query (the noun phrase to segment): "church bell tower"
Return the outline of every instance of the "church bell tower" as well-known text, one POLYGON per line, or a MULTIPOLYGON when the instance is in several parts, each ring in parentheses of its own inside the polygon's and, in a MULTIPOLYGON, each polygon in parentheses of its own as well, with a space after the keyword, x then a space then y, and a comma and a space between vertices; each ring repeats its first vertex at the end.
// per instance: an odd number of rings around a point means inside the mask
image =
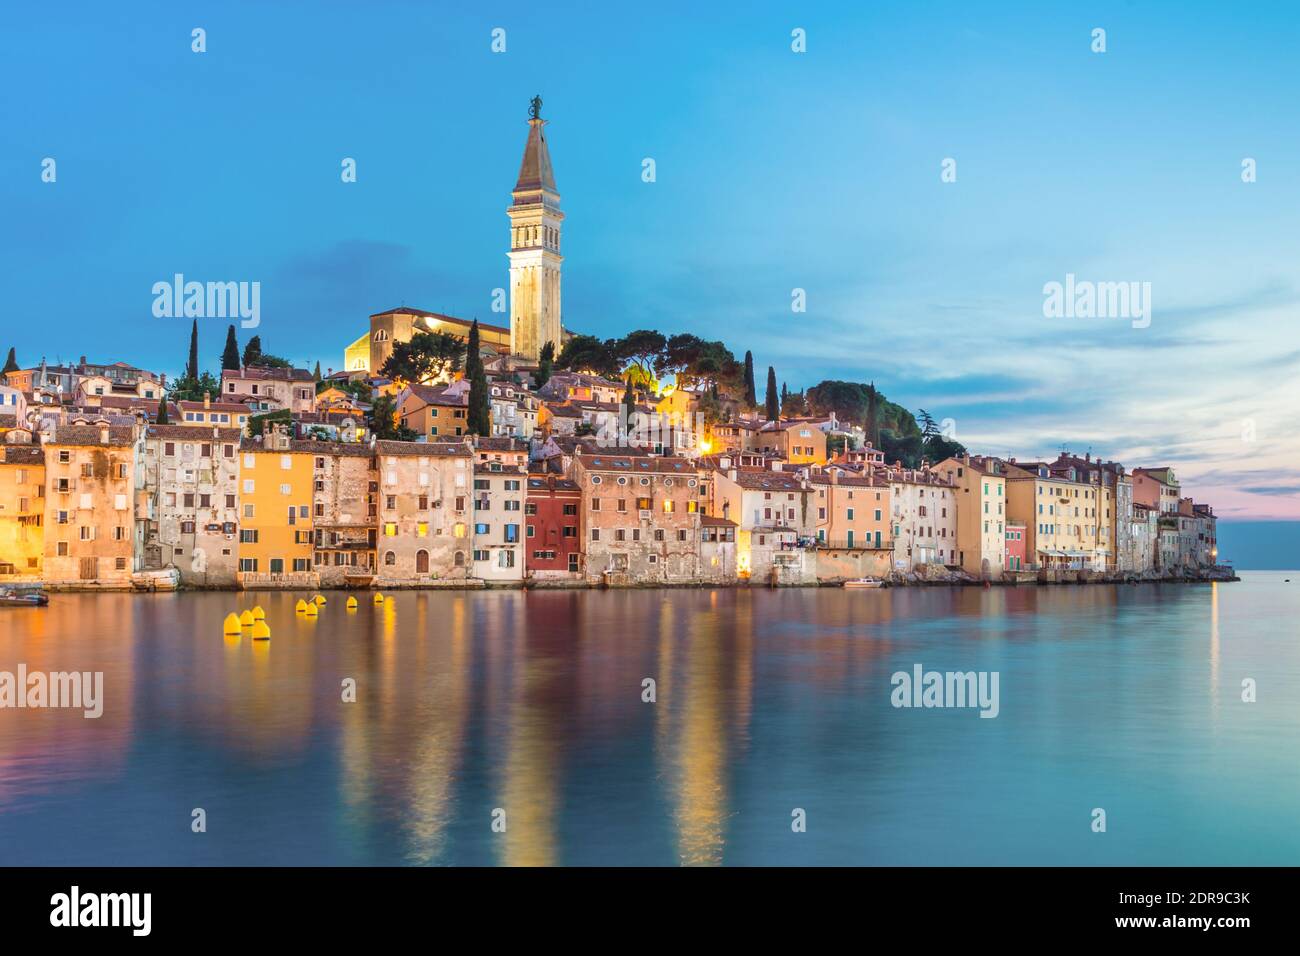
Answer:
POLYGON ((536 362, 544 345, 551 341, 557 354, 561 347, 561 269, 563 258, 560 253, 561 225, 565 215, 559 210, 560 197, 557 191, 540 113, 542 102, 540 96, 534 96, 529 111, 529 130, 517 183, 512 192, 513 201, 507 212, 511 227, 510 259, 510 313, 511 353, 529 362, 536 362))

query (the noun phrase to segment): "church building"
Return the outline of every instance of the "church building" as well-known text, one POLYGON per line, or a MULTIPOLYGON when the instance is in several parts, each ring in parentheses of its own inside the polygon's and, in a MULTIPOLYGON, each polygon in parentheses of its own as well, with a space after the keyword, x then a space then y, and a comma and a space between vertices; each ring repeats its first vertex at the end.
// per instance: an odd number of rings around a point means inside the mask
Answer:
MULTIPOLYGON (((510 221, 509 272, 509 328, 479 322, 481 346, 509 356, 515 366, 536 366, 545 343, 552 343, 557 355, 568 335, 563 330, 561 304, 561 226, 564 219, 544 129, 546 122, 540 117, 542 98, 534 96, 529 109, 529 129, 518 176, 507 212, 510 221)), ((345 348, 344 370, 376 374, 391 354, 395 342, 408 341, 418 331, 445 332, 467 340, 472 320, 413 308, 401 307, 370 315, 370 331, 345 348)))

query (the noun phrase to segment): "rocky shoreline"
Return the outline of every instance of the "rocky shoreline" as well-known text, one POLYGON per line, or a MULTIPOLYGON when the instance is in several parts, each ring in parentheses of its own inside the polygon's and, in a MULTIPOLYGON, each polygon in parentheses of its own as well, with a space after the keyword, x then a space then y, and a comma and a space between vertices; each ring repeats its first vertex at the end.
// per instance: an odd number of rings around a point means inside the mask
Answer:
MULTIPOLYGON (((354 592, 459 590, 464 591, 505 590, 624 590, 662 588, 687 589, 795 587, 843 587, 843 580, 772 584, 766 581, 742 580, 722 582, 649 583, 612 586, 596 583, 551 579, 516 582, 488 582, 480 580, 430 582, 426 584, 393 584, 363 588, 331 586, 266 588, 202 587, 182 585, 177 580, 151 577, 135 582, 131 587, 64 584, 43 586, 34 582, 13 585, 15 590, 45 590, 51 592, 113 592, 162 593, 186 591, 350 591, 354 592)), ((1175 574, 1067 570, 1006 572, 988 581, 964 571, 937 566, 923 566, 910 572, 893 572, 882 579, 882 587, 975 586, 1031 586, 1109 584, 1240 582, 1232 568, 1222 566, 1196 569, 1186 568, 1175 574)))
MULTIPOLYGON (((1207 568, 1182 568, 1176 573, 1170 574, 1153 571, 1141 572, 1100 572, 1088 570, 1049 570, 1006 572, 995 578, 990 577, 987 583, 991 586, 1004 586, 1070 584, 1199 583, 1240 581, 1231 567, 1216 566, 1207 568)), ((953 586, 983 586, 984 579, 961 570, 954 571, 940 566, 924 566, 916 571, 891 573, 883 579, 884 586, 897 587, 938 585, 953 586)))

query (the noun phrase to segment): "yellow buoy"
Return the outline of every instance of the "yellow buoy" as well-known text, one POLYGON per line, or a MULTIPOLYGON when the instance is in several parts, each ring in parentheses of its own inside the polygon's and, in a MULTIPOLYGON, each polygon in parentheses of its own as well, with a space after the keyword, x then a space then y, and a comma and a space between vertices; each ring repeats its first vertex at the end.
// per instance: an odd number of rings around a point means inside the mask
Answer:
POLYGON ((357 609, 358 605, 356 598, 351 596, 347 599, 346 606, 348 610, 353 610, 357 609))
POLYGON ((252 630, 252 638, 255 640, 267 640, 271 637, 271 632, 269 627, 264 620, 254 623, 252 630))
POLYGON ((313 603, 307 603, 304 608, 303 613, 305 617, 313 618, 317 617, 318 613, 317 606, 313 603))
POLYGON ((265 610, 259 605, 255 605, 252 611, 253 620, 265 620, 265 610))
POLYGON ((295 611, 298 613, 302 613, 306 611, 307 607, 307 603, 303 599, 298 599, 295 605, 295 611))
POLYGON ((254 618, 252 612, 246 608, 240 615, 239 618, 240 624, 245 627, 250 626, 254 623, 254 618))
POLYGON ((313 598, 313 601, 318 607, 326 604, 326 599, 322 595, 318 594, 313 598))
POLYGON ((377 605, 384 603, 384 597, 381 592, 374 595, 373 603, 377 605))
POLYGON ((223 625, 223 633, 227 635, 239 635, 241 631, 240 617, 232 612, 225 617, 223 625))

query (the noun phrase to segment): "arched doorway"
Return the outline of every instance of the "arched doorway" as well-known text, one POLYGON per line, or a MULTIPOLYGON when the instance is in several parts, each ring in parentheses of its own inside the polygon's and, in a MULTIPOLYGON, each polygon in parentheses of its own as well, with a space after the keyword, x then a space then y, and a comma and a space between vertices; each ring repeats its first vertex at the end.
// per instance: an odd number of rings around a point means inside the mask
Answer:
POLYGON ((416 573, 421 574, 429 573, 429 553, 422 549, 417 551, 416 556, 416 573))

